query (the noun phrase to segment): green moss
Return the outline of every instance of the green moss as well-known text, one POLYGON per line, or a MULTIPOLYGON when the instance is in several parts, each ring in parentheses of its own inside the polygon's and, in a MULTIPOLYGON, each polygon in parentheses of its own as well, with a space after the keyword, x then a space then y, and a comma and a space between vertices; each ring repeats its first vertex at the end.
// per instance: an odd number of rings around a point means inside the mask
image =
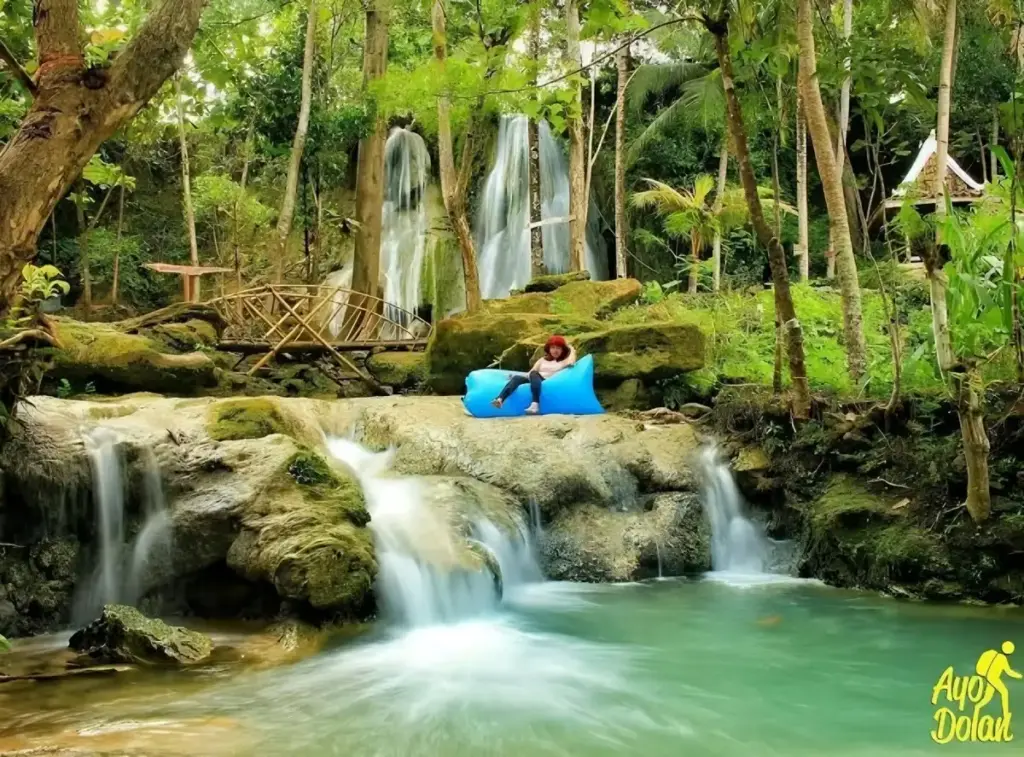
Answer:
POLYGON ((217 403, 211 407, 207 427, 210 437, 218 441, 249 439, 257 439, 273 434, 281 434, 290 435, 294 433, 294 424, 285 416, 279 403, 270 398, 239 399, 217 403))
POLYGON ((216 328, 210 322, 194 319, 184 322, 174 322, 161 324, 153 328, 151 332, 155 337, 174 349, 185 351, 195 350, 197 346, 208 347, 215 347, 219 340, 216 328))
POLYGON ((817 499, 805 505, 812 524, 816 529, 834 529, 862 525, 873 518, 890 518, 893 514, 892 507, 893 501, 870 492, 852 478, 845 475, 837 475, 830 480, 824 493, 817 499))
POLYGON ((131 391, 146 390, 169 393, 191 394, 199 388, 216 385, 216 369, 209 357, 201 353, 167 354, 156 341, 144 336, 124 333, 110 324, 85 323, 64 319, 55 319, 55 330, 62 347, 54 350, 54 362, 49 374, 53 379, 66 379, 73 384, 95 383, 99 391, 131 391))
POLYGON ((584 271, 557 274, 547 274, 534 277, 522 290, 527 293, 540 292, 551 292, 572 282, 579 281, 587 281, 591 278, 589 272, 584 271))
POLYGON ((104 420, 128 416, 136 412, 137 408, 129 406, 118 406, 93 407, 89 408, 88 417, 94 420, 104 420))
POLYGON ((227 555, 229 564, 252 578, 270 580, 282 597, 307 602, 315 609, 351 615, 358 614, 371 590, 376 571, 371 534, 365 527, 369 519, 361 489, 350 474, 333 468, 323 457, 308 449, 301 449, 289 459, 276 483, 268 488, 261 500, 243 522, 244 530, 227 555))
POLYGON ((602 318, 621 308, 633 303, 639 298, 641 291, 640 282, 634 279, 616 279, 611 281, 599 282, 576 281, 562 286, 553 293, 553 312, 563 311, 591 315, 602 318))
POLYGON ((390 386, 403 388, 413 386, 420 383, 426 378, 427 370, 427 359, 425 354, 420 352, 381 352, 370 356, 367 362, 367 367, 370 372, 380 383, 390 386))

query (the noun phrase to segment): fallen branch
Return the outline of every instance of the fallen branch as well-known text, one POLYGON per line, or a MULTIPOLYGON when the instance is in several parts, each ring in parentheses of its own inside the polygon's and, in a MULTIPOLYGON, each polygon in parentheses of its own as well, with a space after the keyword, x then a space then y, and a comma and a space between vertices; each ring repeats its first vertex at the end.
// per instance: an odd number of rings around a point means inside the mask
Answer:
POLYGON ((895 483, 879 477, 879 478, 872 479, 867 483, 883 483, 891 487, 905 489, 910 489, 911 487, 903 484, 895 483))
POLYGON ((44 342, 56 348, 61 348, 62 344, 51 334, 41 329, 27 329, 17 333, 12 336, 0 342, 0 350, 10 349, 32 339, 44 342))

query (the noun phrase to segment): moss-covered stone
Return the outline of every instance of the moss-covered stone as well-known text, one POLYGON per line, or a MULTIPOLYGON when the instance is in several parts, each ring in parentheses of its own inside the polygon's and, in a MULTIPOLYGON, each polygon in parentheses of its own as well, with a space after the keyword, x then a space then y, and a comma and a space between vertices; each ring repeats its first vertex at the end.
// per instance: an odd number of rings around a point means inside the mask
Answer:
POLYGON ((702 368, 705 358, 705 339, 703 331, 693 323, 655 323, 632 325, 611 325, 599 331, 582 334, 573 340, 580 355, 593 355, 595 364, 595 382, 599 385, 615 385, 632 378, 650 382, 671 378, 681 373, 702 368))
POLYGON ((74 385, 94 383, 98 391, 153 391, 166 393, 191 394, 205 387, 213 386, 217 383, 216 366, 204 353, 168 354, 160 344, 147 336, 126 333, 109 324, 80 322, 67 319, 55 319, 55 333, 62 346, 53 351, 53 363, 47 375, 54 380, 65 379, 74 385))
POLYGON ((613 412, 621 412, 629 410, 644 410, 649 408, 651 400, 650 394, 639 379, 628 379, 613 390, 603 390, 598 393, 602 406, 607 410, 613 412))
POLYGON ((212 641, 206 635, 181 627, 172 627, 158 619, 148 618, 133 607, 121 605, 106 605, 99 618, 72 636, 68 644, 71 649, 81 653, 95 663, 108 664, 193 664, 207 659, 213 650, 212 641))
POLYGON ((294 433, 294 423, 286 416, 279 403, 270 397, 232 400, 218 403, 211 407, 207 433, 215 440, 220 441, 261 438, 273 434, 283 434, 288 435, 294 433))
POLYGON ((300 450, 288 460, 280 474, 243 515, 242 530, 228 551, 227 562, 231 568, 251 580, 270 582, 282 598, 307 604, 316 611, 350 617, 363 616, 369 598, 377 568, 371 535, 365 527, 369 520, 360 486, 350 475, 334 468, 322 457, 309 450, 300 450))
POLYGON ((398 388, 408 388, 423 382, 427 374, 427 359, 425 354, 421 352, 382 352, 371 355, 367 361, 367 368, 373 377, 382 384, 398 388))
POLYGON ((187 352, 202 348, 214 348, 219 340, 217 329, 210 322, 197 319, 192 319, 184 322, 175 322, 159 324, 150 331, 153 337, 163 342, 173 349, 187 352))
MULTIPOLYGON (((558 274, 547 274, 534 277, 521 291, 528 293, 537 292, 551 292, 569 283, 577 281, 590 281, 590 271, 578 271, 558 274)), ((518 294, 518 291, 514 291, 513 294, 518 294)))

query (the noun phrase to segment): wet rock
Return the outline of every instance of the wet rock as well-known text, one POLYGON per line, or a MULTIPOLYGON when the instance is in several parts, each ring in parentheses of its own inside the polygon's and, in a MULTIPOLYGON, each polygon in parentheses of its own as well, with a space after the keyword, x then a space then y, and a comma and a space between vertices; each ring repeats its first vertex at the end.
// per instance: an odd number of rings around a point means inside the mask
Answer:
POLYGON ((541 545, 542 562, 546 575, 551 579, 589 582, 628 581, 658 576, 659 568, 665 576, 707 571, 711 567, 710 530, 697 497, 690 494, 664 494, 652 497, 645 503, 643 509, 625 512, 591 506, 580 507, 557 518, 545 532, 541 545))
POLYGON ((173 627, 157 619, 147 618, 134 608, 122 605, 106 605, 98 619, 74 634, 69 641, 69 648, 81 653, 92 662, 102 664, 195 664, 209 657, 213 649, 212 641, 206 635, 180 627, 173 627))
POLYGON ((647 410, 650 406, 651 398, 642 381, 633 377, 621 383, 615 390, 599 392, 599 398, 603 407, 610 412, 619 412, 631 410, 647 410))
POLYGON ((366 365, 372 376, 380 383, 397 388, 408 388, 419 384, 426 378, 427 368, 426 357, 424 353, 410 352, 382 352, 373 355, 368 358, 366 365))

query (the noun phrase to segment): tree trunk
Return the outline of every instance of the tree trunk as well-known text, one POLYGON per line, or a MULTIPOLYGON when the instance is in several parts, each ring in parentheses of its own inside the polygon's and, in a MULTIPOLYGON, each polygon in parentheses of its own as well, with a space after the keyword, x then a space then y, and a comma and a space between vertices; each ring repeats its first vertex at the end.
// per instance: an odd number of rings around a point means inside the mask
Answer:
MULTIPOLYGON (((573 84, 573 101, 569 106, 568 128, 569 134, 569 204, 570 270, 580 271, 585 269, 586 228, 588 207, 586 192, 586 144, 582 114, 582 98, 580 86, 578 82, 573 84)), ((573 71, 581 67, 582 63, 579 40, 580 30, 579 12, 576 0, 566 0, 566 61, 568 70, 573 71)))
POLYGON ((119 267, 120 250, 122 238, 125 196, 125 188, 122 176, 122 181, 120 188, 118 214, 116 233, 116 245, 114 253, 113 262, 111 293, 111 303, 116 308, 118 304, 119 292, 119 267))
MULTIPOLYGON (((252 145, 255 127, 255 116, 250 121, 243 150, 245 151, 240 179, 240 189, 235 204, 233 216, 233 261, 236 283, 236 291, 242 291, 243 286, 241 268, 240 235, 238 224, 239 204, 244 200, 245 196, 249 167, 252 153, 252 145)), ((242 305, 241 299, 239 302, 240 314, 242 305)))
POLYGON ((999 113, 998 106, 993 106, 993 117, 991 137, 991 141, 989 146, 990 156, 990 178, 992 182, 995 182, 998 176, 998 160, 995 149, 999 144, 999 113))
POLYGON ((82 76, 84 64, 81 42, 83 36, 77 0, 36 0, 33 16, 39 58, 36 95, 19 127, 0 154, 0 258, 0 314, 5 313, 17 288, 21 267, 35 258, 37 238, 50 214, 102 142, 133 117, 180 64, 198 26, 205 0, 165 0, 151 13, 99 82, 82 76))
POLYGON ((82 201, 84 197, 84 185, 80 185, 79 190, 80 198, 76 204, 76 219, 79 231, 79 265, 83 287, 83 303, 86 313, 91 313, 92 307, 92 295, 91 276, 88 244, 89 236, 84 213, 84 207, 82 201))
MULTIPOLYGON (((846 75, 843 80, 841 91, 839 116, 835 155, 839 171, 843 172, 846 154, 846 145, 849 121, 851 81, 850 71, 851 67, 851 59, 847 55, 843 64, 846 75)), ((843 15, 843 36, 844 42, 848 47, 852 33, 853 0, 844 0, 843 15)))
MULTIPOLYGON (((191 195, 189 158, 186 134, 184 111, 180 82, 180 77, 175 77, 175 90, 181 157, 182 185, 184 214, 189 241, 190 257, 190 263, 194 266, 198 266, 198 248, 193 205, 191 195)), ((198 287, 199 280, 195 279, 198 287)), ((196 296, 198 301, 198 292, 196 296)))
POLYGON ((626 278, 628 274, 627 269, 627 238, 628 230, 626 212, 626 180, 625 133, 626 129, 625 118, 625 101, 629 79, 630 49, 628 45, 616 53, 617 83, 616 106, 615 157, 615 210, 616 278, 626 278))
MULTIPOLYGON (((935 156, 935 182, 932 189, 936 199, 935 209, 936 215, 941 216, 945 211, 945 181, 948 153, 948 140, 953 64, 956 47, 957 0, 947 0, 943 49, 940 70, 936 137, 937 145, 935 156)), ((950 336, 946 298, 947 281, 936 244, 924 258, 929 285, 933 328, 937 360, 940 370, 944 373, 949 371, 955 363, 950 336)))
MULTIPOLYGON (((462 257, 467 308, 472 313, 481 307, 481 294, 474 241, 466 210, 466 189, 459 180, 456 169, 450 119, 450 104, 447 95, 438 97, 438 143, 440 180, 444 204, 454 231, 458 240, 462 257)), ((435 57, 444 72, 447 55, 445 11, 441 0, 434 0, 432 11, 433 40, 435 57)), ((467 134, 466 140, 471 140, 472 136, 467 134)))
MULTIPOLYGON (((714 211, 717 216, 721 211, 727 179, 729 153, 728 148, 728 136, 723 134, 720 150, 719 163, 716 187, 716 197, 714 205, 714 211)), ((722 235, 720 229, 716 229, 713 240, 712 262, 713 266, 713 292, 720 292, 722 275, 722 235)))
POLYGON ((850 232, 841 174, 832 148, 827 119, 818 84, 811 0, 798 0, 798 14, 797 33, 800 50, 800 81, 798 85, 803 93, 807 121, 828 210, 832 242, 835 246, 835 259, 839 279, 848 370, 854 381, 860 381, 866 370, 867 361, 862 319, 859 283, 850 232))
POLYGON ((809 278, 809 221, 807 175, 807 143, 806 122, 804 110, 804 100, 798 85, 797 92, 796 125, 797 185, 798 241, 796 247, 796 253, 799 257, 800 279, 806 282, 809 278))
MULTIPOLYGON (((384 187, 384 149, 386 138, 386 121, 378 115, 369 134, 360 140, 358 153, 356 211, 358 226, 356 234, 352 286, 352 290, 375 297, 379 296, 381 231, 384 187)), ((366 10, 363 72, 365 93, 373 82, 383 77, 387 67, 389 0, 373 0, 366 10)))
POLYGON ((795 418, 806 419, 810 411, 810 394, 806 375, 804 351, 801 327, 797 318, 790 290, 784 250, 766 222, 749 153, 741 106, 735 88, 729 46, 728 13, 717 19, 704 18, 705 25, 714 36, 716 55, 719 63, 727 108, 727 122, 732 146, 737 162, 746 201, 754 228, 760 244, 767 249, 774 286, 775 307, 785 333, 788 359, 793 389, 792 411, 795 418))
POLYGON ((970 367, 963 373, 955 374, 957 408, 962 434, 967 472, 967 495, 965 506, 974 522, 982 522, 990 516, 990 487, 988 461, 990 446, 984 422, 983 402, 978 389, 982 383, 980 374, 976 367, 970 367))
POLYGON ((312 93, 311 82, 315 54, 317 10, 316 0, 309 0, 302 71, 300 108, 290 156, 286 184, 278 220, 274 272, 275 283, 283 283, 288 240, 291 230, 294 216, 299 177, 307 135, 311 106, 312 93))
POLYGON ((690 247, 691 261, 688 276, 688 294, 697 294, 699 281, 700 251, 700 247, 698 243, 699 235, 693 232, 690 239, 690 247))
MULTIPOLYGON (((529 199, 530 211, 529 218, 531 224, 539 224, 542 220, 542 211, 540 165, 539 126, 538 120, 531 120, 528 126, 529 178, 529 199)), ((539 0, 532 0, 530 11, 529 41, 528 39, 532 84, 536 90, 539 83, 541 37, 541 10, 539 0)), ((530 230, 531 275, 535 277, 545 272, 543 244, 543 232, 541 226, 533 226, 530 230)))

